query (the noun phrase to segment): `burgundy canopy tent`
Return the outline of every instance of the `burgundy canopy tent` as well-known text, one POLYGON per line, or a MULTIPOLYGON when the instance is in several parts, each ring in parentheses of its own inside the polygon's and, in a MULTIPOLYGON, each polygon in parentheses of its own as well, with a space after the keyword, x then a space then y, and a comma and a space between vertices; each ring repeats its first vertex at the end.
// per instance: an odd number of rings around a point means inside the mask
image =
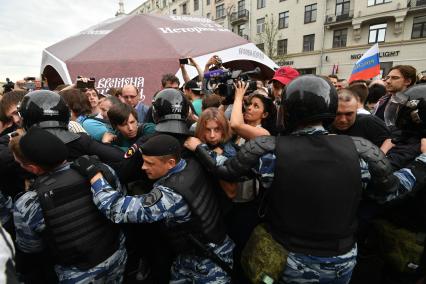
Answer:
MULTIPOLYGON (((148 103, 155 91, 159 90, 161 77, 164 73, 173 73, 182 79, 178 59, 192 56, 202 68, 210 57, 215 54, 219 55, 222 59, 225 67, 247 71, 259 66, 265 78, 272 77, 273 69, 278 66, 253 44, 208 19, 185 16, 162 16, 145 14, 117 17, 103 22, 51 46, 45 49, 42 56, 41 73, 45 75, 51 89, 62 83, 68 84, 73 83, 78 75, 96 78, 96 87, 101 94, 106 93, 108 89, 121 87, 126 84, 134 84, 139 88, 141 97, 148 103)), ((194 67, 186 66, 190 77, 195 77, 197 73, 194 67)))

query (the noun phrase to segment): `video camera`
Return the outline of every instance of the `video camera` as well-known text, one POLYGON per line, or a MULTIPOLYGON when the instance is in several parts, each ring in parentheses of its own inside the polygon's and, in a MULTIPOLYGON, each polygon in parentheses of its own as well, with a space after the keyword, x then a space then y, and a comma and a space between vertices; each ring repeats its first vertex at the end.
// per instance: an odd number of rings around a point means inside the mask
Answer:
POLYGON ((256 75, 260 75, 261 71, 259 67, 257 67, 250 71, 242 72, 242 70, 218 69, 214 70, 204 73, 204 80, 207 80, 205 85, 207 90, 217 92, 220 96, 225 97, 226 102, 232 103, 234 98, 235 90, 234 83, 237 81, 241 81, 245 82, 249 85, 247 91, 249 93, 255 91, 257 87, 256 80, 252 80, 250 76, 256 75))

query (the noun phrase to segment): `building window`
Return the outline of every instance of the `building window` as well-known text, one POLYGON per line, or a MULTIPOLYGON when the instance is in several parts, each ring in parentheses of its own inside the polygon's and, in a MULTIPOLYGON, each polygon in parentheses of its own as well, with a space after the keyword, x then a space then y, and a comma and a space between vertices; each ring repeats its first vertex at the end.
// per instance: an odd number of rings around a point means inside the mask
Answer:
POLYGON ((237 34, 240 36, 243 36, 244 34, 244 25, 238 25, 238 30, 237 34))
POLYGON ((173 15, 176 15, 177 14, 177 10, 175 9, 173 9, 172 12, 173 15))
POLYGON ((287 53, 287 44, 288 40, 286 39, 281 39, 283 40, 278 40, 277 43, 277 55, 279 56, 286 55, 287 53))
POLYGON ((242 1, 238 1, 238 10, 236 11, 241 12, 245 10, 245 0, 240 0, 242 1))
POLYGON ((374 43, 383 42, 385 41, 385 37, 387 24, 385 23, 383 24, 379 24, 370 26, 369 31, 369 38, 368 43, 374 43))
POLYGON ((386 3, 390 3, 392 1, 390 0, 368 0, 368 1, 367 5, 370 6, 372 6, 386 3))
POLYGON ((279 29, 288 28, 289 20, 289 11, 284 12, 280 13, 279 14, 279 20, 278 27, 279 29))
POLYGON ((350 0, 337 0, 336 3, 336 16, 347 15, 349 15, 350 7, 350 0))
POLYGON ((260 44, 255 45, 263 52, 264 52, 264 43, 260 43, 260 44))
POLYGON ((211 19, 211 13, 207 13, 206 16, 208 19, 211 19))
POLYGON ((187 4, 185 3, 183 4, 182 5, 182 14, 185 15, 187 14, 187 4))
POLYGON ((194 11, 197 11, 199 8, 199 0, 194 0, 194 11))
POLYGON ((316 74, 316 68, 306 68, 302 69, 297 69, 297 71, 298 71, 300 75, 311 74, 316 74))
POLYGON ((337 48, 346 47, 347 39, 347 34, 348 30, 346 27, 345 29, 341 29, 337 30, 334 31, 333 40, 333 48, 337 48))
POLYGON ((216 18, 220 18, 224 17, 225 14, 224 5, 225 4, 221 4, 221 5, 216 6, 216 18))
POLYGON ((413 39, 418 38, 422 38, 426 37, 426 16, 421 16, 419 17, 415 17, 413 21, 412 38, 413 39))
POLYGON ((257 33, 260 34, 258 33, 263 33, 265 29, 265 18, 259 18, 261 19, 257 19, 257 33))
POLYGON ((206 5, 210 5, 210 0, 206 0, 206 5))
POLYGON ((167 3, 167 2, 168 1, 164 0, 163 0, 162 4, 163 2, 163 7, 166 7, 167 3))
POLYGON ((311 4, 313 5, 309 5, 305 6, 304 22, 305 24, 308 23, 314 22, 316 21, 317 11, 317 4, 311 4))
POLYGON ((266 0, 257 0, 257 9, 260 9, 265 7, 266 5, 266 0))
POLYGON ((303 38, 303 51, 305 52, 312 51, 314 50, 315 34, 311 34, 309 35, 305 35, 303 38))

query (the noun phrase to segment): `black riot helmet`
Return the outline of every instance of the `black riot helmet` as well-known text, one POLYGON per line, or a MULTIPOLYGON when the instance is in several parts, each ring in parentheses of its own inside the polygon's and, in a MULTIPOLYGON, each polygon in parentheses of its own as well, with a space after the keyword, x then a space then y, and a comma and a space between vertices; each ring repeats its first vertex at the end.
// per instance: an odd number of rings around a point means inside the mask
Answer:
POLYGON ((315 122, 331 123, 335 119, 338 103, 337 91, 329 82, 322 78, 314 75, 303 75, 293 80, 287 86, 282 98, 282 104, 284 112, 284 124, 287 131, 292 131, 301 126, 315 122))
POLYGON ((68 125, 70 117, 70 111, 62 97, 58 94, 54 92, 46 90, 41 90, 37 91, 32 91, 25 95, 19 107, 19 111, 23 121, 23 127, 27 130, 34 125, 44 128, 44 125, 49 125, 49 127, 56 127, 68 129, 68 125))
POLYGON ((167 88, 157 93, 153 101, 152 106, 152 112, 154 121, 156 124, 156 131, 158 132, 180 134, 186 135, 190 133, 189 132, 186 122, 188 116, 189 110, 189 103, 181 91, 171 88, 167 88))
POLYGON ((36 126, 44 129, 55 135, 65 143, 68 143, 77 139, 80 137, 79 135, 68 131, 68 126, 70 118, 70 110, 61 96, 54 92, 47 90, 40 90, 36 91, 33 91, 26 94, 18 108, 18 110, 22 118, 22 125, 27 131, 31 126, 36 126))
POLYGON ((396 94, 392 96, 385 110, 385 121, 388 126, 395 126, 405 132, 416 133, 420 135, 426 134, 426 85, 421 84, 410 87, 404 91, 396 94))

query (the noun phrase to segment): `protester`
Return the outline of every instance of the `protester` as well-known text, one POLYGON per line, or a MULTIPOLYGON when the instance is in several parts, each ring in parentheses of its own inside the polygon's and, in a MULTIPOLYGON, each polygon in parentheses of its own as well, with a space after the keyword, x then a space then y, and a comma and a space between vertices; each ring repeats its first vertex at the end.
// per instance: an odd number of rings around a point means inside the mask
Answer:
POLYGON ((195 80, 191 80, 187 82, 186 82, 184 86, 184 93, 187 98, 192 104, 194 109, 197 116, 200 116, 202 111, 202 100, 204 96, 201 93, 201 88, 195 80))
POLYGON ((392 67, 384 79, 387 94, 380 99, 376 105, 373 114, 377 116, 383 120, 385 120, 384 115, 385 109, 391 97, 397 93, 405 90, 416 83, 416 69, 409 65, 397 65, 392 67))
POLYGON ((386 93, 386 89, 382 80, 377 80, 379 81, 374 81, 370 83, 368 95, 365 104, 366 109, 370 112, 370 113, 374 111, 374 107, 377 103, 381 97, 383 97, 386 93))
POLYGON ((347 88, 351 91, 357 96, 358 104, 357 113, 360 114, 364 114, 368 115, 372 113, 365 109, 365 106, 366 100, 368 96, 368 88, 366 83, 362 82, 357 82, 352 84, 347 88))
MULTIPOLYGON (((195 131, 196 142, 201 141, 208 150, 211 156, 215 159, 217 164, 222 164, 229 158, 235 156, 237 152, 232 142, 230 141, 232 132, 228 121, 222 112, 221 112, 216 108, 212 107, 204 110, 198 121, 195 131)), ((236 197, 237 192, 237 188, 236 184, 230 184, 223 181, 218 181, 228 197, 232 198, 236 197)))
POLYGON ((114 130, 110 124, 109 119, 107 113, 112 106, 122 103, 116 97, 110 96, 101 99, 99 105, 100 113, 99 113, 101 117, 97 116, 90 116, 83 120, 82 125, 86 131, 93 139, 101 142, 103 137, 106 132, 111 132, 114 130))
POLYGON ((338 76, 334 74, 329 75, 327 76, 330 81, 334 87, 337 87, 337 84, 339 80, 338 76))
POLYGON ((235 92, 233 107, 230 121, 232 129, 238 136, 236 144, 241 145, 247 140, 263 135, 270 135, 273 129, 271 128, 266 129, 265 127, 272 127, 270 121, 275 119, 275 109, 272 100, 263 92, 258 90, 249 95, 247 102, 244 102, 244 96, 249 84, 242 82, 237 82, 235 92))
POLYGON ((178 89, 180 84, 180 82, 178 78, 175 75, 171 74, 164 74, 161 79, 161 81, 162 89, 171 88, 178 89))
POLYGON ((386 139, 390 138, 390 133, 383 121, 376 117, 369 114, 367 115, 358 113, 358 109, 359 105, 358 96, 353 93, 350 89, 343 89, 338 92, 338 106, 335 119, 330 128, 330 133, 360 137, 368 140, 380 148, 386 139))
POLYGON ((84 94, 80 89, 74 88, 69 89, 65 89, 57 93, 63 98, 71 112, 70 120, 68 124, 68 130, 73 133, 86 133, 86 131, 82 125, 85 120, 90 117, 91 109, 90 102, 86 94, 84 94))
POLYGON ((2 97, 0 106, 1 110, 5 117, 9 119, 13 124, 14 128, 20 127, 21 119, 21 118, 18 112, 18 105, 23 98, 27 92, 22 90, 17 90, 6 93, 3 97, 2 97))
POLYGON ((144 135, 150 134, 154 133, 154 124, 149 123, 138 125, 137 115, 136 110, 126 104, 120 103, 113 106, 108 110, 107 114, 112 127, 115 131, 114 133, 110 132, 105 132, 102 138, 102 143, 110 143, 118 147, 125 152, 131 145, 135 143, 137 139, 144 135))
POLYGON ((88 88, 84 92, 88 99, 91 107, 91 111, 90 114, 95 116, 99 114, 100 111, 99 106, 99 102, 100 96, 98 92, 95 88, 88 88))
POLYGON ((139 90, 133 85, 125 85, 122 89, 118 96, 118 97, 121 101, 122 102, 129 105, 135 109, 138 117, 138 121, 139 123, 143 123, 148 112, 149 107, 144 104, 143 103, 140 98, 139 90))
POLYGON ((273 77, 271 81, 272 83, 272 93, 274 101, 276 108, 276 127, 278 132, 282 131, 284 127, 282 124, 283 118, 283 111, 281 107, 281 101, 282 93, 284 92, 285 86, 289 84, 292 80, 296 78, 300 75, 298 71, 288 66, 284 66, 276 70, 273 77))

